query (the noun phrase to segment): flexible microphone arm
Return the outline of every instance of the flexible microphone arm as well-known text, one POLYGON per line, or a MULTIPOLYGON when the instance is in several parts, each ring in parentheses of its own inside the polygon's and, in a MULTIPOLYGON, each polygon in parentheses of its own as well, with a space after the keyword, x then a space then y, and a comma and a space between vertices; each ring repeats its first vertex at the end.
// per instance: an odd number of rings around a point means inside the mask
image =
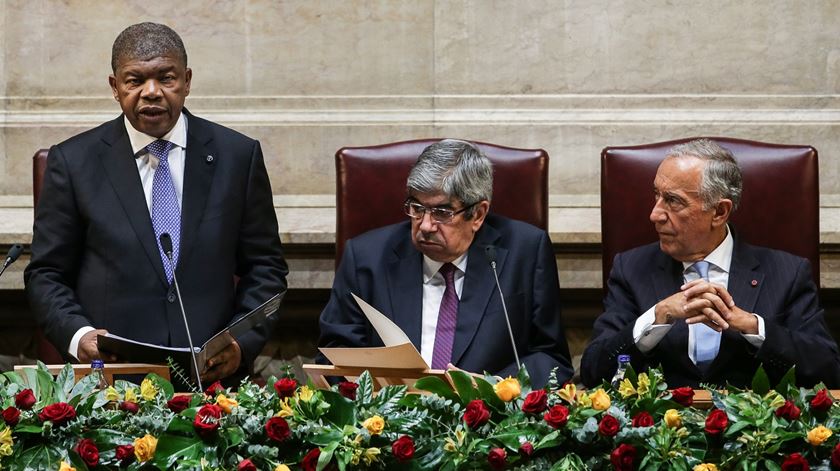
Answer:
POLYGON ((201 381, 200 374, 200 370, 198 366, 195 350, 191 337, 190 331, 177 279, 175 272, 175 268, 173 264, 173 245, 171 237, 168 233, 162 233, 159 238, 160 243, 172 269, 173 279, 177 296, 187 335, 193 366, 195 370, 196 378, 200 391, 204 391, 201 381))
POLYGON ((518 369, 522 368, 516 347, 514 336, 512 330, 508 312, 505 301, 504 295, 501 288, 497 271, 496 260, 496 247, 491 245, 485 247, 485 255, 489 262, 493 272, 496 285, 499 293, 508 331, 510 336, 511 344, 518 369))
POLYGON ((0 269, 0 277, 5 272, 6 268, 15 262, 19 257, 22 254, 23 248, 21 244, 12 245, 2 266, 0 269))

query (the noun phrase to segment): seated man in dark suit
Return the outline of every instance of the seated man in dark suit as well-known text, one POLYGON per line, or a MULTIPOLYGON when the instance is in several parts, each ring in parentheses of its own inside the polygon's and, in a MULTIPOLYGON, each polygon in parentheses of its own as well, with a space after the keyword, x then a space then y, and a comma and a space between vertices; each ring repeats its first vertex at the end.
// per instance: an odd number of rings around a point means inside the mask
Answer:
POLYGON ((669 387, 696 386, 701 382, 722 385, 748 386, 757 368, 762 364, 772 381, 777 381, 795 364, 797 384, 809 387, 822 380, 830 387, 840 387, 840 362, 837 345, 827 330, 808 261, 784 252, 749 245, 740 239, 728 222, 739 201, 742 189, 741 173, 732 153, 709 140, 697 140, 674 147, 659 167, 654 182, 654 204, 650 217, 659 235, 660 241, 616 255, 604 304, 605 311, 595 322, 592 339, 584 353, 581 364, 582 381, 589 387, 614 376, 618 354, 629 354, 635 370, 662 365, 669 387))
POLYGON ((450 364, 472 372, 487 372, 503 376, 515 375, 518 370, 499 295, 484 247, 495 246, 499 279, 508 309, 517 351, 536 385, 545 385, 552 368, 558 368, 558 379, 565 381, 572 376, 568 349, 561 322, 556 261, 548 235, 536 227, 489 213, 493 179, 491 162, 473 145, 464 141, 445 140, 425 148, 408 176, 405 210, 409 220, 372 231, 348 241, 336 275, 330 299, 320 317, 321 347, 358 347, 381 346, 382 342, 350 295, 355 294, 389 317, 403 329, 431 368, 444 369, 450 364))

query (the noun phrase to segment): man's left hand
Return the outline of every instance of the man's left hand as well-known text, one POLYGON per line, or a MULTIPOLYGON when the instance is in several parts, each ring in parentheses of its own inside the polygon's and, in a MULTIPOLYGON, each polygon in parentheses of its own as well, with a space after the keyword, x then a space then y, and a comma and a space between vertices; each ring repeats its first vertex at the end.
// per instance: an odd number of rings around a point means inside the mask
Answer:
POLYGON ((207 370, 201 376, 202 381, 208 384, 231 375, 239 368, 242 358, 241 349, 238 343, 234 339, 227 347, 207 361, 207 370))
POLYGON ((731 328, 744 334, 758 334, 758 321, 754 315, 743 310, 736 305, 733 298, 726 288, 719 284, 707 282, 703 280, 696 280, 684 286, 684 293, 688 299, 687 305, 702 309, 703 314, 691 317, 686 319, 686 324, 703 323, 716 330, 723 330, 731 328))

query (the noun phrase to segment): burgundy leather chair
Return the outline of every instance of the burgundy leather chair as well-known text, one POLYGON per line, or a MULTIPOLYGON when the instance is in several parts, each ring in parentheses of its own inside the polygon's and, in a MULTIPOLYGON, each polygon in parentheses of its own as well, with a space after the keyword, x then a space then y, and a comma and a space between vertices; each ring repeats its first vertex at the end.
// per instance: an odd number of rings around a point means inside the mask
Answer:
MULTIPOLYGON (((740 237, 748 243, 783 250, 810 260, 815 282, 819 285, 819 212, 818 157, 816 149, 810 146, 772 144, 731 138, 711 137, 713 141, 728 149, 735 155, 743 173, 743 195, 738 209, 733 213, 732 220, 740 237)), ((676 140, 636 146, 604 148, 601 155, 601 201, 603 286, 605 291, 614 256, 618 253, 659 239, 649 218, 653 205, 653 181, 659 164, 664 158, 668 150, 674 146, 697 138, 676 140)))
MULTIPOLYGON (((43 183, 44 173, 45 173, 48 153, 48 149, 39 149, 33 156, 33 198, 34 206, 37 207, 43 183)), ((37 328, 35 334, 37 345, 37 351, 38 359, 47 364, 63 364, 64 360, 61 355, 51 342, 45 337, 41 329, 37 328)))
MULTIPOLYGON (((405 220, 407 216, 403 213, 403 203, 406 197, 406 179, 413 164, 424 148, 442 139, 424 139, 364 147, 343 147, 336 152, 336 176, 337 180, 336 197, 337 212, 336 231, 336 266, 341 259, 345 243, 349 239, 370 230, 405 220)), ((545 230, 548 225, 548 155, 543 149, 519 149, 471 141, 478 146, 492 162, 494 167, 494 184, 491 211, 532 224, 545 230)))

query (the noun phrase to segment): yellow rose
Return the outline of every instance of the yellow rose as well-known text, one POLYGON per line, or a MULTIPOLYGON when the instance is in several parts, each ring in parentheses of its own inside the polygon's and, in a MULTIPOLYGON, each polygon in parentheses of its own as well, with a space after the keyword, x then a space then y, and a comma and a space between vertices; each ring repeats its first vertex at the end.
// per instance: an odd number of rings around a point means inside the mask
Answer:
POLYGON ((120 400, 120 396, 116 389, 112 386, 110 386, 106 389, 105 396, 106 400, 110 401, 115 402, 120 400))
POLYGON ((135 456, 139 462, 143 462, 151 460, 154 456, 158 439, 151 435, 147 434, 145 436, 134 440, 135 456))
POLYGON ((381 434, 385 426, 385 422, 383 418, 379 416, 372 416, 364 421, 363 425, 368 431, 372 435, 377 435, 381 434))
POLYGON ((309 402, 313 398, 315 391, 307 386, 301 386, 296 394, 298 399, 304 402, 309 402))
POLYGON ((693 469, 693 471, 718 471, 718 467, 714 464, 708 463, 697 464, 693 469))
POLYGON ((667 426, 671 428, 679 428, 682 424, 680 413, 675 409, 670 409, 665 412, 664 421, 667 426))
POLYGON ((516 378, 508 377, 494 385, 494 390, 499 399, 505 402, 509 402, 520 396, 521 392, 521 387, 519 382, 516 378))
POLYGON ((624 398, 627 398, 636 394, 638 394, 636 390, 629 379, 625 378, 621 382, 618 389, 619 394, 624 398))
POLYGON ((216 400, 216 404, 221 407, 221 408, 226 414, 230 414, 233 408, 238 406, 238 402, 234 399, 228 398, 223 394, 219 394, 216 400))
POLYGON ((606 410, 610 407, 611 403, 610 399, 606 392, 603 389, 599 388, 596 392, 590 395, 589 397, 591 401, 592 408, 596 410, 606 410))
POLYGON ((278 464, 274 469, 273 471, 291 471, 289 467, 287 465, 283 464, 278 464))
POLYGON ((70 466, 70 464, 64 461, 61 461, 60 464, 59 471, 76 471, 75 467, 70 466))
POLYGON ((280 404, 280 409, 275 415, 275 416, 284 418, 289 417, 293 415, 293 410, 289 403, 289 398, 284 398, 280 404))
POLYGON ((142 381, 140 388, 141 395, 145 400, 150 401, 154 400, 158 392, 158 389, 153 380, 147 378, 142 381))
POLYGON ((125 399, 124 397, 125 402, 132 402, 137 403, 137 396, 135 391, 134 388, 130 388, 125 391, 125 399))
POLYGON ((557 392, 558 396, 570 404, 573 404, 575 401, 575 397, 577 392, 576 387, 573 383, 567 383, 564 387, 557 392))
POLYGON ((649 392, 650 382, 649 378, 647 373, 640 373, 637 378, 637 391, 640 396, 644 395, 649 392))
POLYGON ((823 425, 819 425, 807 433, 807 440, 811 445, 815 446, 819 446, 824 442, 832 435, 832 431, 824 426, 823 425))
POLYGON ((369 466, 371 465, 373 461, 377 461, 378 457, 381 452, 379 448, 367 448, 364 452, 362 456, 362 460, 369 466))

